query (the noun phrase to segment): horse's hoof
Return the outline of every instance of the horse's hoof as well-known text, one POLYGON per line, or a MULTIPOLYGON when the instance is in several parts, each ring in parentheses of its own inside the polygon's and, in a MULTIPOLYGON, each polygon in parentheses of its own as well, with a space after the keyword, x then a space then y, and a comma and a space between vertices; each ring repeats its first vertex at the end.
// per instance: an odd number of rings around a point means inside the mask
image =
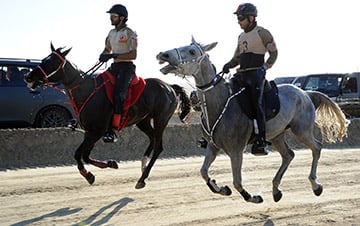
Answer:
POLYGON ((137 182, 136 186, 134 187, 137 189, 141 189, 145 187, 146 183, 144 182, 137 182))
POLYGON ((88 172, 86 176, 86 179, 91 186, 93 184, 95 180, 95 176, 90 172, 88 172))
POLYGON ((252 197, 248 200, 247 199, 248 202, 257 203, 262 203, 263 202, 263 198, 259 195, 255 195, 252 197))
POLYGON ((230 196, 232 193, 231 189, 227 186, 223 186, 222 188, 221 186, 220 193, 221 195, 230 196))
POLYGON ((282 193, 283 192, 279 191, 277 193, 273 195, 273 198, 275 202, 278 202, 282 197, 282 193))
POLYGON ((118 169, 118 165, 116 161, 112 160, 109 160, 107 163, 107 164, 109 168, 118 169))
POLYGON ((321 195, 323 190, 323 186, 321 185, 319 185, 317 189, 313 190, 313 191, 316 196, 320 196, 321 195))

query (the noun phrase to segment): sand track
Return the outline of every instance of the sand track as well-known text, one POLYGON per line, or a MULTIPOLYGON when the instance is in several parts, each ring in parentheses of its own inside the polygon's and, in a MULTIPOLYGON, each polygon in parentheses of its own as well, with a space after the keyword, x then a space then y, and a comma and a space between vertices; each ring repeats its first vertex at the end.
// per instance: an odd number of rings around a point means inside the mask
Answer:
POLYGON ((86 167, 97 176, 94 185, 90 186, 79 174, 75 166, 36 168, 0 171, 0 225, 167 225, 315 225, 360 225, 360 149, 324 149, 319 163, 318 177, 324 188, 323 194, 318 198, 312 193, 311 186, 307 178, 310 170, 311 156, 309 151, 296 151, 296 156, 284 177, 281 186, 283 197, 277 204, 272 199, 271 182, 280 163, 279 153, 272 153, 266 157, 256 157, 245 153, 243 172, 243 184, 250 193, 262 195, 265 201, 261 204, 250 204, 245 202, 232 186, 232 178, 229 157, 222 155, 218 156, 210 170, 210 176, 215 179, 219 185, 228 185, 233 191, 232 196, 226 197, 211 193, 202 179, 199 172, 203 159, 202 157, 192 157, 172 159, 161 159, 156 163, 144 189, 136 190, 134 187, 140 174, 140 162, 127 161, 119 162, 119 170, 109 169, 102 170, 91 166, 86 167))

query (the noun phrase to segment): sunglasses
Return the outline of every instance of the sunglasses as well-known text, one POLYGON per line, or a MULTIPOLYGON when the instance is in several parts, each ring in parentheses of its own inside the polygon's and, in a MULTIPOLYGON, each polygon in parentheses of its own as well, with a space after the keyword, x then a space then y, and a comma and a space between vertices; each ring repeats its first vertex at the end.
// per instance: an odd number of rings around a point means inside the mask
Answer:
POLYGON ((246 19, 247 17, 243 15, 238 15, 237 17, 238 21, 242 21, 246 19))

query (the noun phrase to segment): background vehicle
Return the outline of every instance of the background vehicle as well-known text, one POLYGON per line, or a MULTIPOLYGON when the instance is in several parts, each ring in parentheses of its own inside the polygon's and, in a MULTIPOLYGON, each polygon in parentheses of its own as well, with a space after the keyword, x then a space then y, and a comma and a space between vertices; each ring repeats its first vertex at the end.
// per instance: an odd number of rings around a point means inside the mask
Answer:
POLYGON ((310 75, 297 77, 292 84, 296 85, 304 90, 314 90, 322 92, 326 94, 339 104, 341 108, 347 117, 360 117, 360 72, 354 72, 356 73, 342 74, 312 74, 310 75))
POLYGON ((296 77, 278 77, 274 79, 274 81, 276 84, 280 84, 289 83, 291 84, 296 77))
POLYGON ((0 128, 27 127, 59 127, 68 126, 70 123, 74 123, 75 118, 76 118, 69 100, 64 91, 57 89, 41 87, 32 92, 26 85, 24 81, 24 75, 40 64, 41 60, 14 59, 4 58, 0 58, 0 124, 0 128))
POLYGON ((352 117, 360 117, 360 72, 356 72, 354 73, 350 73, 345 75, 341 83, 339 94, 336 98, 336 101, 342 109, 347 116, 352 117))
POLYGON ((330 97, 335 97, 339 95, 339 90, 341 82, 345 74, 341 74, 335 73, 333 74, 312 74, 310 75, 297 77, 292 83, 293 84, 304 90, 313 90, 321 92, 328 95, 330 97))

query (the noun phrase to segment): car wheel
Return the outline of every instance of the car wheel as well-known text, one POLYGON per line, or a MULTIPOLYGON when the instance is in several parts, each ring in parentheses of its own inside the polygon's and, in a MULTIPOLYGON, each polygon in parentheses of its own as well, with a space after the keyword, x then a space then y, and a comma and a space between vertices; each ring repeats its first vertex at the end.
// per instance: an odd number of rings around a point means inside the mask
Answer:
POLYGON ((71 114, 65 109, 61 107, 56 106, 52 106, 44 109, 39 113, 36 120, 34 124, 35 127, 43 128, 54 127, 64 127, 68 126, 71 119, 71 114))

